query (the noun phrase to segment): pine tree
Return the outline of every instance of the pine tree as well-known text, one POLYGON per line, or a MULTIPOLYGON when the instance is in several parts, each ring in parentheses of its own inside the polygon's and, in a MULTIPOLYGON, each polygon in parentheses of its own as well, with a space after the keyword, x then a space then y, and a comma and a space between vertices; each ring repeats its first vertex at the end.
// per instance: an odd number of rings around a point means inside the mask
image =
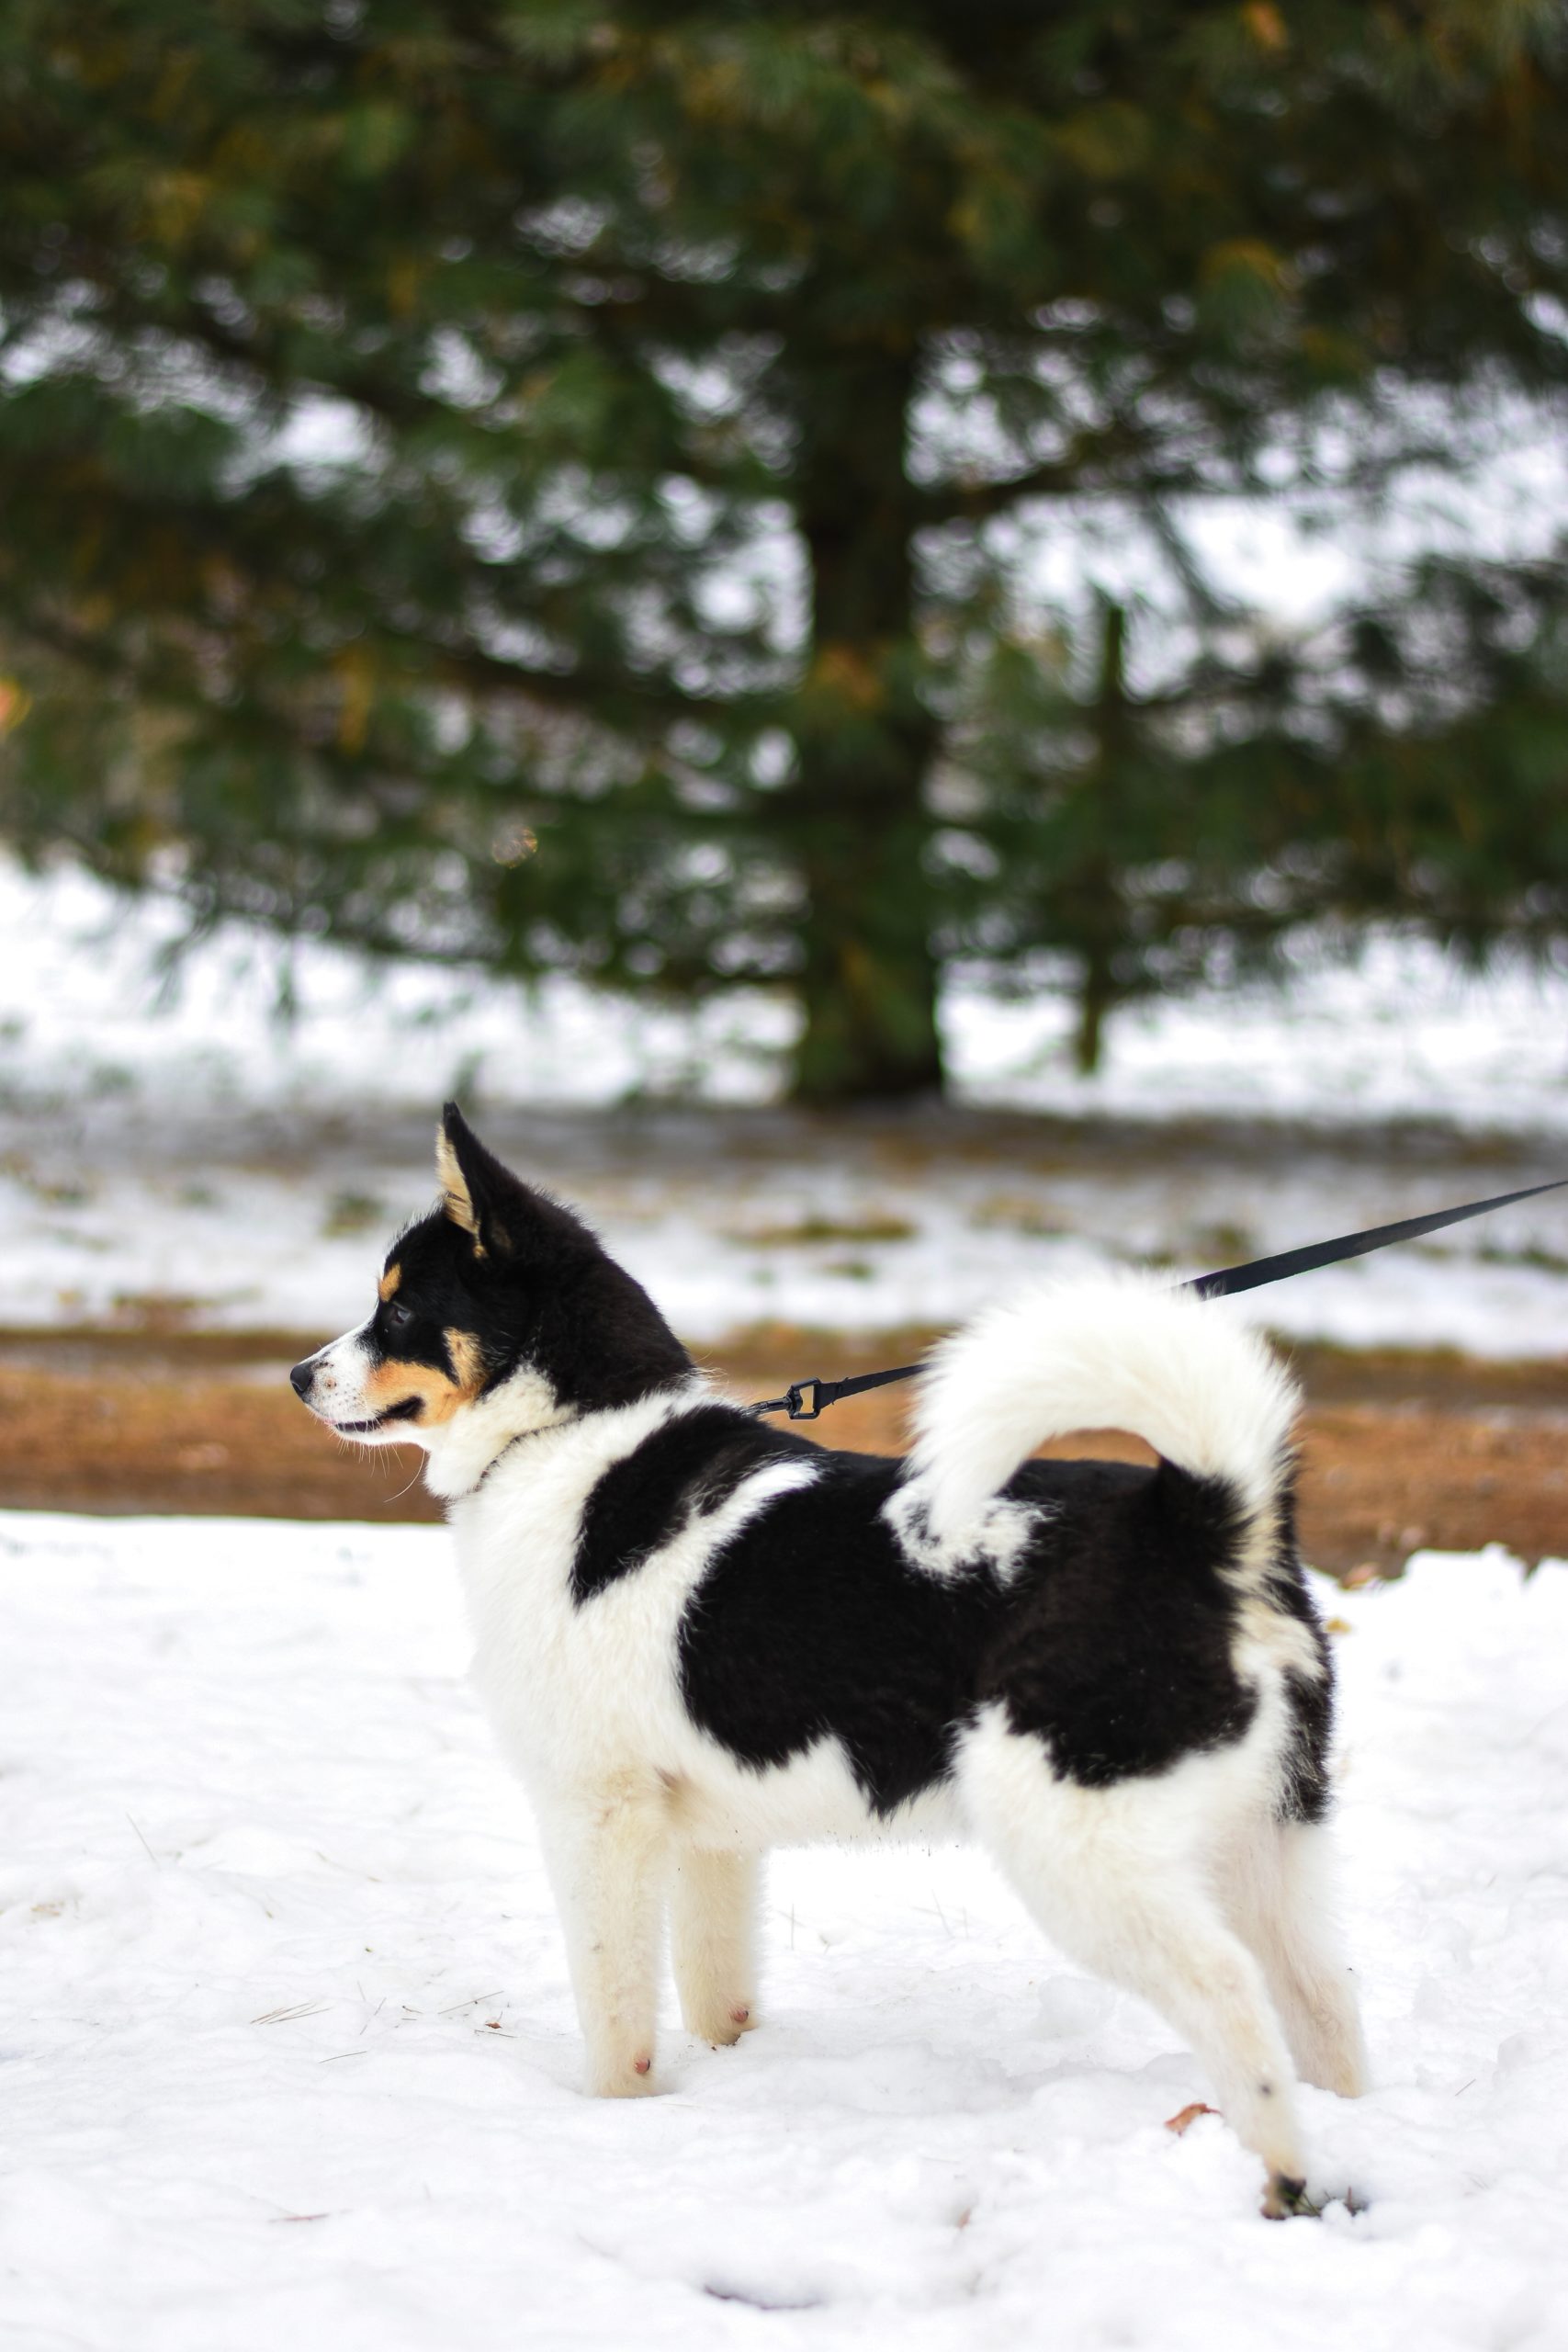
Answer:
POLYGON ((0 822, 31 854, 63 843, 117 879, 178 888, 201 923, 232 910, 372 948, 696 993, 753 980, 789 988, 804 1010, 795 1089, 813 1100, 911 1093, 941 1082, 936 989, 943 963, 1066 954, 1080 973, 1084 1059, 1115 1003, 1325 912, 1414 912, 1479 949, 1504 930, 1558 939, 1568 917, 1562 614, 1554 572, 1450 564, 1319 640, 1286 647, 1215 602, 1179 532, 1185 500, 1277 493, 1282 465, 1326 493, 1373 499, 1402 464, 1453 461, 1441 437, 1465 397, 1560 395, 1568 364, 1568 155, 1562 16, 1539 0, 1402 0, 1399 6, 981 0, 977 6, 571 5, 571 0, 13 0, 0 26, 1 633, 14 685, 0 822), (1045 632, 1020 593, 1016 526, 1100 508, 1153 535, 1190 593, 1156 689, 1129 684, 1134 609, 1107 605, 1089 643, 1045 632))

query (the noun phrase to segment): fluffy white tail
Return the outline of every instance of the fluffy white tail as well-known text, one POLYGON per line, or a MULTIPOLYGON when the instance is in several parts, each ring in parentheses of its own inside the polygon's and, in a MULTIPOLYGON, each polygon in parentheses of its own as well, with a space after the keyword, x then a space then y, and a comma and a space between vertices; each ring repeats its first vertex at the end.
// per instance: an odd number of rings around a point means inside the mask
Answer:
POLYGON ((1165 1459, 1198 1476, 1226 1480, 1250 1516, 1274 1516, 1298 1394, 1295 1385, 1261 1339, 1194 1295, 1145 1275, 1043 1286, 984 1315, 936 1348, 919 1391, 910 1470, 937 1540, 960 1544, 990 1499, 1037 1445, 1053 1437, 1086 1429, 1116 1428, 1143 1436, 1165 1459))

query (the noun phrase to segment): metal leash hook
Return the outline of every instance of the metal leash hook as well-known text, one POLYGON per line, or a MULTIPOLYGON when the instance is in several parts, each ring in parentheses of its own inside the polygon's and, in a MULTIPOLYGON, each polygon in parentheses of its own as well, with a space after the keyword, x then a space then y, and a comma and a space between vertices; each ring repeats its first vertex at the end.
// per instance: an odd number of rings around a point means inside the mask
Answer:
MULTIPOLYGON (((1208 1298, 1238 1294, 1427 1235, 1489 1211, 1568 1186, 1568 1177, 1501 1195, 1344 1236, 1197 1277, 1179 1286, 1208 1298)), ((916 1364, 828 1382, 814 1376, 790 1385, 783 1396, 752 1405, 749 1409, 756 1416, 785 1411, 790 1419, 814 1421, 831 1405, 844 1397, 917 1376, 923 1367, 916 1364), (812 1392, 809 1407, 803 1401, 806 1391, 812 1392)))
MULTIPOLYGON (((784 1410, 791 1420, 816 1420, 825 1409, 856 1384, 846 1381, 831 1383, 816 1376, 808 1376, 800 1382, 791 1384, 782 1397, 754 1405, 749 1409, 758 1415, 784 1410), (810 1394, 810 1403, 804 1401, 808 1390, 810 1394)), ((901 1372, 871 1376, 872 1385, 904 1375, 901 1372)))
POLYGON ((914 1364, 829 1382, 814 1375, 791 1385, 781 1397, 754 1404, 748 1408, 755 1416, 785 1411, 790 1419, 815 1420, 831 1405, 845 1397, 916 1376, 923 1367, 914 1364), (809 1406, 803 1400, 807 1390, 812 1393, 809 1406))

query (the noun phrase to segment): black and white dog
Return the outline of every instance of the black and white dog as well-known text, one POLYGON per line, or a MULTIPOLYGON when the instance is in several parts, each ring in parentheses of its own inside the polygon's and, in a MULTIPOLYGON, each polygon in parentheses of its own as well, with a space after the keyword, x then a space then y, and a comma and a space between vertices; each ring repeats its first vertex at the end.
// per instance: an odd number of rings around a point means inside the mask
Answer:
POLYGON ((1292 1541, 1291 1385, 1262 1342, 1195 1297, 1134 1279, 1045 1288, 994 1310, 939 1348, 921 1384, 913 1451, 905 1461, 823 1450, 714 1393, 645 1293, 572 1213, 507 1171, 449 1104, 436 1143, 442 1204, 393 1242, 369 1321, 294 1369, 295 1389, 329 1426, 368 1442, 421 1444, 430 1488, 447 1503, 478 1643, 478 1675, 502 1743, 533 1795, 564 1928, 593 2090, 616 2097, 652 2090, 657 1983, 665 1912, 683 2018, 693 2034, 729 2043, 757 2021, 753 1926, 761 1859, 771 1845, 883 1833, 976 1837, 1061 1949, 1154 2004, 1199 2054, 1231 2125, 1268 2167, 1267 2213, 1303 2210, 1306 2167, 1296 2116, 1296 2076, 1351 2097, 1365 2066, 1354 1995, 1329 1927, 1324 1875, 1331 1666, 1292 1541), (1102 1426, 1140 1432, 1161 1456, 1156 1467, 1025 1459, 1048 1436, 1102 1426))

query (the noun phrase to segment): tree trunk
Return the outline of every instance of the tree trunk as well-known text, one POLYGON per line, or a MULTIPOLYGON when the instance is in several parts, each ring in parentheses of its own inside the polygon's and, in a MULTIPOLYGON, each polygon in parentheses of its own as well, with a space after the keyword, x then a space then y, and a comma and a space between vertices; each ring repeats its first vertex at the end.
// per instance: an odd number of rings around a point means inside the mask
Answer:
POLYGON ((913 363, 883 355, 811 370, 812 413, 805 422, 797 514, 809 558, 813 599, 812 655, 794 718, 798 767, 782 812, 805 895, 799 989, 805 1019, 793 1072, 795 1099, 820 1102, 905 1098, 941 1090, 942 1080, 924 786, 939 729, 916 693, 911 503, 903 462, 913 363))
POLYGON ((1131 741, 1125 676, 1125 610, 1108 598, 1103 603, 1100 676, 1095 708, 1096 754, 1082 786, 1090 814, 1089 847, 1075 880, 1075 913, 1080 956, 1074 1063, 1080 1076, 1093 1075, 1100 1065, 1106 1018, 1121 1000, 1114 958, 1126 937, 1126 911, 1117 877, 1115 799, 1131 741))

